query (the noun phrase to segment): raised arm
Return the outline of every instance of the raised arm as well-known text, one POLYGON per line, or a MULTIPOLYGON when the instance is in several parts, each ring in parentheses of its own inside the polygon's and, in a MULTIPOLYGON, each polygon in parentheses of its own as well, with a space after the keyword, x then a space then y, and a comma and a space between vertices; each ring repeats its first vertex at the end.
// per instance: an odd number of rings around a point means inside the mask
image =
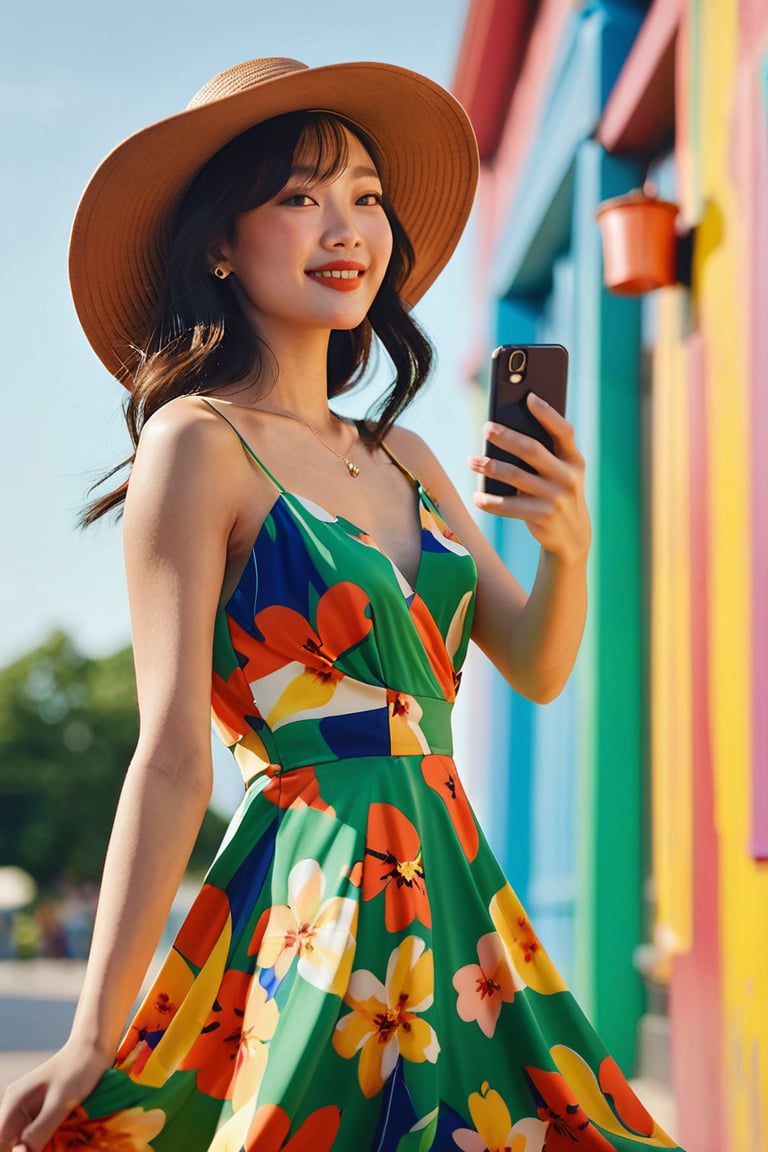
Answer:
POLYGON ((124 782, 105 862, 92 948, 70 1038, 59 1053, 9 1088, 0 1109, 0 1152, 8 1152, 21 1140, 31 1152, 38 1152, 70 1110, 86 1096, 113 1061, 122 1030, 153 955, 174 896, 182 877, 211 794, 210 703, 213 624, 224 572, 231 515, 224 487, 229 439, 210 429, 216 417, 204 418, 190 405, 177 404, 155 416, 143 431, 125 506, 124 539, 140 713, 140 737, 124 782))
POLYGON ((436 458, 417 437, 401 431, 397 449, 439 502, 446 520, 472 554, 478 569, 477 597, 472 636, 516 691, 540 703, 547 703, 562 691, 575 661, 584 628, 587 603, 586 563, 591 539, 590 520, 584 497, 584 461, 576 446, 572 426, 551 407, 531 397, 531 410, 554 439, 554 454, 530 438, 497 425, 486 425, 486 437, 536 467, 538 476, 483 456, 470 457, 470 467, 479 475, 491 475, 517 487, 519 494, 501 497, 474 493, 475 506, 492 514, 523 520, 541 548, 538 570, 529 597, 510 572, 477 525, 436 458))

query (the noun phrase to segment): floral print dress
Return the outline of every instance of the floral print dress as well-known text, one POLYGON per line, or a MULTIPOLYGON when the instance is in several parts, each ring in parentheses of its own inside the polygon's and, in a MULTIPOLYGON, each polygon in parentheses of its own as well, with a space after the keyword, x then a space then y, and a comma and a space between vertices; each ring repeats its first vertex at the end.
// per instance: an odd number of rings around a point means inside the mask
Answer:
POLYGON ((246 792, 202 889, 120 1047, 114 1067, 50 1140, 49 1152, 85 1147, 125 1152, 490 1152, 628 1152, 639 1147, 676 1147, 639 1103, 558 975, 478 827, 452 759, 451 712, 470 633, 476 573, 472 559, 413 476, 421 526, 421 558, 413 587, 365 530, 286 490, 267 472, 277 496, 215 630, 212 707, 215 724, 243 772, 246 792))

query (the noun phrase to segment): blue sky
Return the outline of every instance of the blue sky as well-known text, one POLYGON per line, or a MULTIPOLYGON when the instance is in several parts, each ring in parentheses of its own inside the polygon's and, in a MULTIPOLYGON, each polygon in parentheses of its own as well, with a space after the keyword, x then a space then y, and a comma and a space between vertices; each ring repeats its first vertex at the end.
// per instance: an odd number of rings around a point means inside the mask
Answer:
MULTIPOLYGON (((5 111, 0 126, 0 184, 4 229, 2 266, 3 372, 0 402, 3 563, 0 567, 0 666, 37 644, 56 626, 66 629, 85 653, 103 655, 130 641, 119 526, 104 522, 84 533, 74 523, 90 482, 124 458, 129 447, 120 407, 123 393, 92 353, 77 323, 66 278, 69 227, 80 195, 95 167, 113 146, 148 123, 177 112, 209 77, 236 62, 256 56, 293 56, 312 66, 348 60, 381 60, 411 68, 450 86, 469 0, 392 0, 380 5, 363 5, 345 0, 281 3, 186 0, 71 0, 65 5, 27 0, 6 12, 0 56, 0 90, 5 111)), ((474 230, 472 221, 453 259, 416 313, 436 344, 439 362, 433 383, 404 421, 424 435, 467 497, 474 486, 465 464, 466 453, 480 447, 468 441, 471 401, 461 378, 471 343, 470 316, 471 245, 474 230)))

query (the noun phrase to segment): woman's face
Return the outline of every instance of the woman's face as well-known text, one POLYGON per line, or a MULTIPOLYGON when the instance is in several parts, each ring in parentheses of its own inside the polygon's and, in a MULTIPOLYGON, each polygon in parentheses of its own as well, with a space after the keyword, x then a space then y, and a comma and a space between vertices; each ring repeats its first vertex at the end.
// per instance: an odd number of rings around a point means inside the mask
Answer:
POLYGON ((216 261, 232 273, 245 312, 267 339, 275 328, 351 329, 362 323, 380 287, 392 253, 392 232, 381 202, 382 185, 370 156, 360 141, 345 129, 348 147, 347 163, 340 173, 323 182, 311 182, 298 161, 287 184, 275 198, 236 218, 231 240, 221 243, 216 261))

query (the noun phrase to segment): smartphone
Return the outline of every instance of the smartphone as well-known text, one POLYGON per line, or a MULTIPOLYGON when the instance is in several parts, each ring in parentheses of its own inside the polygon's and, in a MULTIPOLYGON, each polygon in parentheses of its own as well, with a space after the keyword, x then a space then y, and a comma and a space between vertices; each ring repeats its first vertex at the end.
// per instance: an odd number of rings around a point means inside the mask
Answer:
MULTIPOLYGON (((496 348, 491 355, 491 381, 489 419, 536 439, 552 452, 553 440, 527 407, 527 397, 530 392, 537 394, 561 414, 565 415, 568 362, 568 351, 560 344, 521 345, 507 344, 496 348)), ((529 472, 536 472, 528 463, 486 441, 485 455, 514 464, 529 472)), ((495 478, 483 477, 483 491, 496 495, 515 495, 518 489, 495 478)))

